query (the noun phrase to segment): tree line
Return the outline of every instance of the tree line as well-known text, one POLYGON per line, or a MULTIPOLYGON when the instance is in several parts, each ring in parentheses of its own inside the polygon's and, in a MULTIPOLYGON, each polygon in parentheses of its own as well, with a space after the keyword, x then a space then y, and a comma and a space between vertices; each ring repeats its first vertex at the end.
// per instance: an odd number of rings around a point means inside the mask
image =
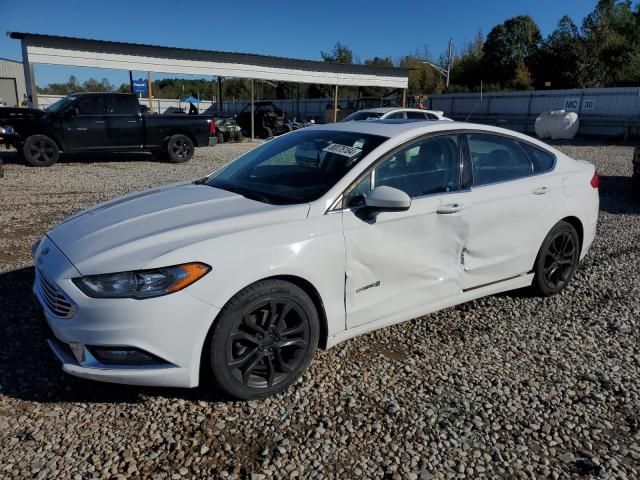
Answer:
MULTIPOLYGON (((449 92, 478 91, 482 82, 485 90, 495 91, 555 88, 574 88, 636 85, 640 84, 640 4, 635 4, 630 0, 599 0, 593 11, 583 19, 579 28, 569 16, 562 17, 554 31, 544 39, 533 17, 526 15, 513 17, 493 27, 486 36, 479 31, 474 39, 454 53, 451 70, 449 92)), ((375 56, 360 62, 348 46, 339 42, 329 52, 321 51, 322 60, 329 63, 358 64, 386 67, 400 67, 408 69, 410 94, 439 93, 446 90, 444 78, 428 62, 447 68, 448 58, 446 52, 434 58, 427 46, 412 53, 395 59, 375 56)), ((152 81, 153 93, 156 98, 183 98, 190 95, 209 100, 217 95, 217 84, 216 80, 168 78, 152 81)), ((256 98, 320 98, 332 95, 332 86, 278 82, 255 81, 256 98)), ((77 91, 129 91, 129 83, 114 87, 107 79, 99 81, 92 78, 80 84, 73 75, 66 83, 52 83, 38 91, 45 94, 66 94, 77 91)), ((225 78, 222 84, 222 98, 244 100, 250 99, 250 81, 246 79, 225 78)), ((364 92, 353 87, 341 89, 341 96, 364 94, 383 95, 383 92, 371 88, 364 92)))

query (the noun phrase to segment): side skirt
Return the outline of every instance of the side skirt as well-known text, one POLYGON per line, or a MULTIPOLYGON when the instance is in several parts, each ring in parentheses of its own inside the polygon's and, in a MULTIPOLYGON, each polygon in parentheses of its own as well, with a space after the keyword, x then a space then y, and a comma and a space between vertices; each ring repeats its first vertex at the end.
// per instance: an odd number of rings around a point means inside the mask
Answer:
POLYGON ((343 341, 375 330, 407 321, 431 313, 483 297, 507 291, 514 290, 530 286, 533 280, 534 274, 528 273, 514 278, 465 291, 461 295, 453 297, 418 310, 403 311, 393 315, 380 319, 349 329, 339 332, 327 339, 327 349, 332 347, 343 341))

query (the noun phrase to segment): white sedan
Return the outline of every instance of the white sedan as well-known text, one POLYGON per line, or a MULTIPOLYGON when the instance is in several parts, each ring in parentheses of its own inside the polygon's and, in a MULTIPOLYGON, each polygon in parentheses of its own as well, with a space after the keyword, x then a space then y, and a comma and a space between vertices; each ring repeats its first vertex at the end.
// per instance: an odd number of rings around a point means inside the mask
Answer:
POLYGON ((386 119, 391 120, 411 120, 415 121, 436 120, 440 120, 453 121, 444 116, 444 112, 435 110, 428 110, 413 108, 408 108, 388 107, 386 108, 375 108, 360 110, 353 113, 341 120, 341 122, 372 120, 382 120, 386 119))
POLYGON ((90 379, 141 385, 196 387, 209 371, 218 387, 231 396, 247 399, 273 394, 287 388, 309 364, 317 347, 328 348, 345 339, 491 294, 531 286, 539 295, 554 295, 567 286, 594 239, 599 202, 598 177, 592 164, 578 161, 528 136, 495 127, 452 122, 398 122, 373 121, 332 124, 293 132, 263 144, 205 178, 133 194, 104 203, 62 221, 33 246, 36 271, 34 290, 51 333, 49 343, 68 373, 90 379))

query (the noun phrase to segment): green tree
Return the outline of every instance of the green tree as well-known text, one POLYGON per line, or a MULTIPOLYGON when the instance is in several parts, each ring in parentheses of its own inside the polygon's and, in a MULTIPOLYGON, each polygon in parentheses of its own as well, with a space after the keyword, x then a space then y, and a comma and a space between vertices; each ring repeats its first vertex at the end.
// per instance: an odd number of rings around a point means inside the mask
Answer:
POLYGON ((431 66, 426 63, 432 61, 429 50, 426 46, 422 51, 418 50, 414 54, 406 55, 400 58, 399 62, 399 66, 408 70, 408 90, 410 94, 415 95, 430 93, 439 93, 443 91, 445 86, 445 82, 441 75, 431 66))
POLYGON ((640 79, 640 21, 639 8, 633 11, 631 1, 600 0, 593 11, 583 20, 582 31, 587 50, 594 61, 594 65, 591 71, 596 86, 611 86, 631 84, 637 84, 640 79))
POLYGON ((345 45, 337 41, 330 53, 322 51, 321 56, 324 62, 330 63, 347 64, 353 64, 353 54, 351 50, 345 45))
POLYGON ((459 56, 455 57, 452 65, 449 91, 471 91, 479 89, 481 80, 483 80, 483 53, 484 38, 482 32, 479 30, 474 40, 468 42, 462 50, 459 56))
POLYGON ((580 35, 577 27, 570 17, 564 16, 560 20, 555 31, 550 34, 542 44, 538 52, 535 63, 535 79, 537 88, 544 88, 549 81, 551 88, 576 88, 593 86, 593 65, 588 54, 584 39, 580 35))
POLYGON ((483 68, 488 80, 498 83, 504 87, 522 87, 522 81, 526 78, 525 71, 530 71, 542 39, 538 26, 530 16, 518 16, 507 20, 503 23, 494 27, 489 33, 483 47, 483 68), (515 79, 518 73, 519 78, 515 79))
POLYGON ((369 66, 392 67, 394 66, 392 59, 389 57, 380 57, 376 56, 371 59, 364 60, 364 64, 369 66))

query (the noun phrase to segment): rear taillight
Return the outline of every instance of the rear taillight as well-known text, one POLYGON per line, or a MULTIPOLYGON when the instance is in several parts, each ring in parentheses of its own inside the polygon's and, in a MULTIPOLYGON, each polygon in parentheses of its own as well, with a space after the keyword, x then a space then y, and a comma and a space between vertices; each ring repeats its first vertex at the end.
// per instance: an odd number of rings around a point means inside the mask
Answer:
POLYGON ((596 171, 593 176, 590 182, 590 185, 595 189, 599 188, 600 182, 600 177, 596 171))
POLYGON ((215 134, 216 130, 215 124, 215 120, 213 117, 210 121, 209 126, 209 136, 213 136, 215 134))

